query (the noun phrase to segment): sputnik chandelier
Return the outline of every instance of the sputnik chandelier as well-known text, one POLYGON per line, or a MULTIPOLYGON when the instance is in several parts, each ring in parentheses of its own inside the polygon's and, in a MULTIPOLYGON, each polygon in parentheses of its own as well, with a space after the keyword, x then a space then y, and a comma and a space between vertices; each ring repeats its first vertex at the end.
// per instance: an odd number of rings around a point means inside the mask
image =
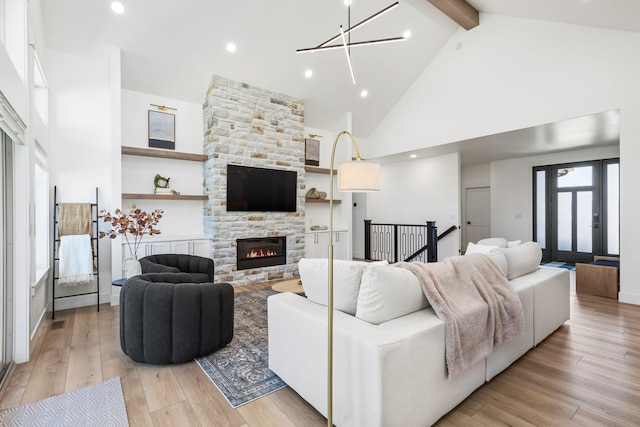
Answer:
POLYGON ((295 52, 300 53, 306 53, 313 52, 336 49, 344 49, 352 81, 355 86, 356 82, 351 60, 350 49, 352 47, 364 46, 402 41, 408 38, 407 32, 403 36, 355 42, 351 42, 350 36, 352 32, 395 8, 400 5, 398 1, 377 12, 367 18, 352 26, 350 22, 351 8, 351 0, 345 0, 348 10, 348 28, 345 30, 341 24, 339 27, 339 33, 326 41, 314 47, 299 49, 295 52), (341 43, 331 44, 340 38, 341 43), (347 35, 349 38, 347 41, 347 35))

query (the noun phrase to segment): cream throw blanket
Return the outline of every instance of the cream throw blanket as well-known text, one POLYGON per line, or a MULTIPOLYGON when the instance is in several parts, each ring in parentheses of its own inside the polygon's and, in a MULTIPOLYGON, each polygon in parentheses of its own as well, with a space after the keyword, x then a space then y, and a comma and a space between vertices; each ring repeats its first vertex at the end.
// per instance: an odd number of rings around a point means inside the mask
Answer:
POLYGON ((399 263, 398 265, 414 273, 418 278, 425 294, 438 317, 445 322, 445 344, 448 378, 454 378, 492 353, 493 345, 506 340, 524 335, 524 316, 520 299, 500 270, 485 254, 470 254, 470 255, 453 257, 437 263, 399 263))
POLYGON ((59 249, 59 283, 65 286, 76 286, 80 284, 89 283, 93 280, 93 267, 90 236, 87 234, 82 235, 76 235, 62 236, 59 249))

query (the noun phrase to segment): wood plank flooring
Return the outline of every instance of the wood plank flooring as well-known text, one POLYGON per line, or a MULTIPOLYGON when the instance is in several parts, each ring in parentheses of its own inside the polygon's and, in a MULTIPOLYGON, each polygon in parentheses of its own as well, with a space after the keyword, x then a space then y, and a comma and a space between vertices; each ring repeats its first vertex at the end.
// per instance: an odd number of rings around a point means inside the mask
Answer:
MULTIPOLYGON (((640 426, 640 307, 623 304, 611 299, 576 295, 572 290, 570 320, 542 343, 472 395, 438 422, 437 426, 640 426)), ((45 320, 34 338, 31 361, 15 367, 0 399, 0 408, 6 408, 31 402, 120 376, 131 426, 223 426, 227 427, 256 426, 325 426, 327 421, 291 389, 285 388, 234 410, 195 362, 172 366, 157 366, 134 363, 121 352, 119 344, 118 307, 102 306, 98 314, 94 306, 58 312, 55 320, 45 320)), ((236 293, 270 285, 265 284, 237 288, 236 293)))

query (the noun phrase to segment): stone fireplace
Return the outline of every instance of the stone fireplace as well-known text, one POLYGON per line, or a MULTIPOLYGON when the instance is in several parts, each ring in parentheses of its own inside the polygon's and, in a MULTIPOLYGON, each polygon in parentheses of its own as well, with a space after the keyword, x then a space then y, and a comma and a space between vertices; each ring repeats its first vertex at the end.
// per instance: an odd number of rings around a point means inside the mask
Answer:
POLYGON ((240 270, 286 264, 286 236, 278 236, 280 237, 262 238, 249 238, 236 240, 237 264, 237 270, 240 270))
POLYGON ((305 204, 304 137, 304 107, 301 99, 255 87, 218 76, 213 76, 203 107, 204 121, 204 152, 209 158, 204 167, 205 194, 209 196, 204 209, 204 231, 212 237, 215 281, 241 285, 297 276, 297 262, 304 256, 305 204), (297 172, 296 212, 249 212, 227 211, 226 185, 227 164, 232 164, 293 171, 297 172), (253 257, 246 257, 242 246, 255 244, 257 239, 264 239, 270 244, 278 240, 284 247, 282 254, 253 257))

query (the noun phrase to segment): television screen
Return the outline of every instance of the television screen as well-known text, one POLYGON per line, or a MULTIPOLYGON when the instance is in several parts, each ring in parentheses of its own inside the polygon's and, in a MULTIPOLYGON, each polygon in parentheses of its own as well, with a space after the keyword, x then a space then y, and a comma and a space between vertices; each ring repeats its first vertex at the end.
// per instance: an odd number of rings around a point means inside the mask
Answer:
POLYGON ((227 211, 263 211, 296 212, 297 184, 297 172, 293 171, 278 170, 254 167, 250 167, 228 164, 227 169, 227 211))

